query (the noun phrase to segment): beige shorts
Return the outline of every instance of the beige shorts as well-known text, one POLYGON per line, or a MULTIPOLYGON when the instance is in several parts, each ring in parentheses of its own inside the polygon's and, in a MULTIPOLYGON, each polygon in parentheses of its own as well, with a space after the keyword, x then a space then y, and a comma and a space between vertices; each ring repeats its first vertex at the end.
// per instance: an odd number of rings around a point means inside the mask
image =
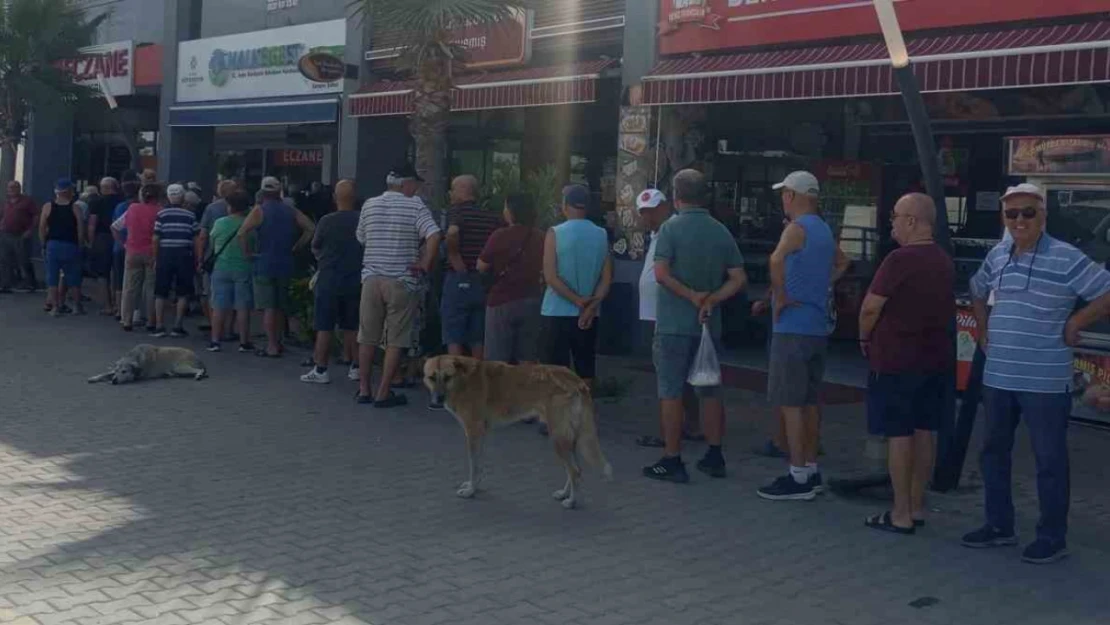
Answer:
POLYGON ((382 341, 383 333, 388 347, 407 349, 411 347, 411 333, 419 301, 417 295, 410 292, 403 284, 392 278, 372 276, 363 281, 360 302, 358 343, 365 345, 378 346, 382 341))

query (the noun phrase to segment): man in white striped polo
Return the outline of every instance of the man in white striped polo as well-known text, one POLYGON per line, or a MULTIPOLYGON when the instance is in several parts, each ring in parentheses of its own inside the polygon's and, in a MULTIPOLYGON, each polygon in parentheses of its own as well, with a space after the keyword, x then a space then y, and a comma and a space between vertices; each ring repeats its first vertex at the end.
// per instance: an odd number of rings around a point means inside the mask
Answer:
POLYGON ((1011 488, 1011 453, 1018 421, 1025 418, 1036 461, 1040 513, 1036 540, 1025 549, 1022 558, 1027 562, 1041 564, 1057 561, 1067 555, 1066 536, 1069 501, 1069 466, 1066 433, 1071 407, 1072 347, 1079 341, 1079 331, 1110 314, 1110 273, 1073 246, 1045 234, 1046 214, 1044 191, 1031 183, 1011 187, 1002 198, 1003 222, 1013 241, 1004 241, 991 250, 971 283, 975 312, 986 357, 984 387, 987 433, 981 460, 985 497, 986 525, 962 538, 967 547, 993 547, 1017 544, 1011 488), (988 317, 987 302, 993 291, 994 303, 988 317), (1089 302, 1076 312, 1077 300, 1089 302))

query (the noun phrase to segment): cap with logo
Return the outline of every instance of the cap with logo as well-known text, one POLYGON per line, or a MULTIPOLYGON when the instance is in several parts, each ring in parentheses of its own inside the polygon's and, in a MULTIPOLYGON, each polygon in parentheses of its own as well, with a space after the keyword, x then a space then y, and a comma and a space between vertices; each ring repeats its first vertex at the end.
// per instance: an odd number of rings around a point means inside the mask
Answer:
POLYGON ((166 194, 168 198, 173 199, 182 199, 185 194, 185 188, 180 184, 175 183, 168 186, 166 190, 166 194))
POLYGON ((774 185, 772 188, 776 191, 786 189, 805 195, 816 196, 820 195, 820 185, 818 180, 815 175, 807 171, 796 171, 787 175, 783 181, 774 185))
POLYGON ((590 192, 585 186, 577 184, 565 186, 563 192, 564 203, 568 206, 584 210, 588 207, 590 198, 590 192))
POLYGON ((267 192, 280 192, 282 189, 281 181, 275 177, 271 176, 263 177, 261 184, 261 190, 267 192))
POLYGON ((637 196, 636 205, 638 211, 642 211, 646 209, 655 208, 667 201, 666 196, 660 191, 656 189, 646 189, 637 196))
POLYGON ((1045 192, 1037 185, 1029 183, 1023 183, 1015 186, 1009 187, 1005 193, 1001 198, 1002 201, 1018 196, 1031 196, 1036 198, 1043 203, 1046 199, 1045 192))

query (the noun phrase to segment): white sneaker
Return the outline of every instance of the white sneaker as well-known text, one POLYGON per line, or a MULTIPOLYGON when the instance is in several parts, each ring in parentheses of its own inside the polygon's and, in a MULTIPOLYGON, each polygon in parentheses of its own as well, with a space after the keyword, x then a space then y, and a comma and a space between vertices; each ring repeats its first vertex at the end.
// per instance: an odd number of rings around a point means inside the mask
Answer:
POLYGON ((359 381, 360 377, 359 368, 353 366, 349 368, 347 376, 349 380, 354 381, 359 381))
POLYGON ((314 366, 309 372, 301 376, 300 379, 302 382, 319 384, 326 384, 330 383, 330 377, 329 372, 319 372, 314 366))

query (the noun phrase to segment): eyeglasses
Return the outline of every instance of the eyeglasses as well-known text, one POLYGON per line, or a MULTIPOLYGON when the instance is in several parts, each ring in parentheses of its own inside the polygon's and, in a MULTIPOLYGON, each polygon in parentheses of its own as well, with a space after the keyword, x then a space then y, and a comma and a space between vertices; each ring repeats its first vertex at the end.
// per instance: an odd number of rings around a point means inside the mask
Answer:
POLYGON ((1041 239, 1039 236, 1033 250, 1033 254, 1028 268, 1024 287, 1020 286, 1020 276, 1021 268, 1019 264, 1014 264, 1015 270, 1010 272, 1011 275, 1016 273, 1018 276, 1018 282, 1010 281, 1010 284, 1003 284, 1007 273, 1007 269, 1014 263, 1015 255, 1014 246, 1011 246, 1009 256, 1007 262, 1000 272, 994 289, 999 292, 1019 292, 1028 290, 1031 283, 1031 275, 1038 256, 1041 239))
POLYGON ((1017 220, 1019 216, 1027 220, 1031 220, 1035 218, 1038 212, 1035 207, 1025 207, 1023 208, 1007 209, 1003 211, 1005 219, 1012 221, 1017 220))

